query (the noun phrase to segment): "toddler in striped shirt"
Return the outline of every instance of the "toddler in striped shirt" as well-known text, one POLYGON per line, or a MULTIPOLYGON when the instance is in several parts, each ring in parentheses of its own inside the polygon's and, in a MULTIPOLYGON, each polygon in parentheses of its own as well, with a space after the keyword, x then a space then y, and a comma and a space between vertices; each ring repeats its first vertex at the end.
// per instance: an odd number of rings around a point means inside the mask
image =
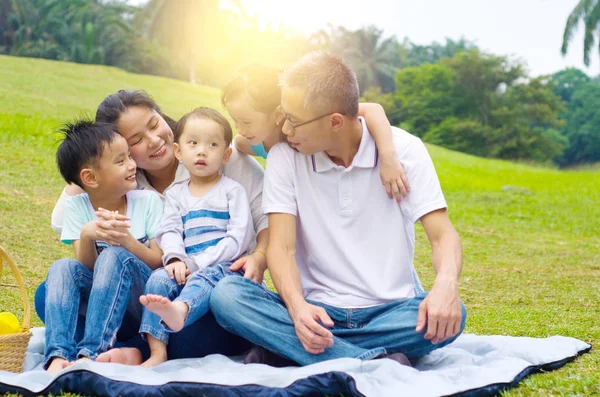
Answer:
POLYGON ((233 271, 228 268, 238 257, 245 255, 255 236, 248 199, 243 186, 220 174, 221 165, 228 161, 231 154, 232 129, 228 121, 218 111, 208 108, 198 108, 182 117, 175 128, 174 149, 177 159, 182 162, 190 174, 190 178, 174 185, 166 193, 165 208, 157 241, 163 252, 163 268, 154 272, 145 287, 145 294, 139 298, 144 307, 140 332, 149 342, 151 357, 141 365, 150 368, 167 360, 167 346, 170 333, 177 332, 201 318, 208 312, 211 292, 218 281, 229 275, 243 275, 242 271, 233 271))

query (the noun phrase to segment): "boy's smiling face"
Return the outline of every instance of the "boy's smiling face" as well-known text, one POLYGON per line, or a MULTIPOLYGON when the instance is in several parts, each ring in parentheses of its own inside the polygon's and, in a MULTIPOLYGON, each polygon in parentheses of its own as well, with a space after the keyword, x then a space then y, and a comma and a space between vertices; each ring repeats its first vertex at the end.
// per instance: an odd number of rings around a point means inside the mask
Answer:
POLYGON ((174 145, 176 157, 181 161, 192 176, 204 178, 212 176, 218 173, 222 164, 226 163, 230 157, 231 151, 225 140, 223 129, 218 123, 210 119, 195 117, 191 117, 186 123, 179 141, 174 145))
POLYGON ((115 134, 115 137, 110 144, 105 144, 101 156, 93 170, 97 184, 97 188, 102 189, 103 192, 123 195, 137 187, 136 174, 136 163, 131 157, 127 142, 120 134, 115 134))

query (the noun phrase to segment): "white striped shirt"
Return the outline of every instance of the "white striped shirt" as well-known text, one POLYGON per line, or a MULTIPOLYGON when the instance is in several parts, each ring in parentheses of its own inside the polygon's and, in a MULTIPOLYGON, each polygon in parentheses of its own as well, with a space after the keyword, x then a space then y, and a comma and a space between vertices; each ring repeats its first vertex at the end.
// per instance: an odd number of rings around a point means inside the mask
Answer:
POLYGON ((163 252, 163 265, 174 259, 179 259, 185 262, 191 272, 224 262, 233 261, 247 252, 255 236, 248 198, 244 189, 239 183, 223 176, 219 182, 202 197, 194 197, 189 190, 189 179, 175 184, 166 191, 165 208, 157 241, 163 252))

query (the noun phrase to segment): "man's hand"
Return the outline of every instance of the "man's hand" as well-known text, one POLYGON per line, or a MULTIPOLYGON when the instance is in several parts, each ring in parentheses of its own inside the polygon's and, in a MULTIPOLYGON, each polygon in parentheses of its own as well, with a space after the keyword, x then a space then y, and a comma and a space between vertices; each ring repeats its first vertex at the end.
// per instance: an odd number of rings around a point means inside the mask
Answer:
POLYGON ((294 323, 296 333, 301 343, 306 351, 312 354, 319 354, 324 352, 326 348, 330 347, 334 344, 333 337, 333 333, 318 323, 320 322, 327 327, 333 327, 334 323, 326 312, 322 307, 316 306, 303 301, 302 303, 296 305, 294 309, 290 309, 290 316, 294 323))
POLYGON ((110 211, 100 208, 95 213, 98 218, 96 221, 97 229, 97 235, 103 240, 114 246, 122 246, 126 248, 127 244, 130 243, 133 236, 129 233, 129 229, 131 226, 128 222, 130 218, 115 211, 110 211))
POLYGON ((254 253, 240 258, 233 263, 229 268, 230 270, 235 271, 242 269, 244 270, 244 278, 251 279, 260 284, 262 283, 265 271, 267 267, 265 255, 259 252, 254 253))
POLYGON ((419 308, 416 332, 421 332, 427 327, 424 338, 435 344, 440 343, 456 335, 460 332, 462 317, 462 311, 461 304, 458 292, 458 283, 455 279, 449 278, 445 278, 440 275, 436 280, 433 287, 427 296, 420 305, 419 308))
POLYGON ((165 269, 170 278, 176 280, 177 284, 182 285, 186 283, 188 276, 190 272, 185 263, 182 261, 177 260, 177 261, 172 262, 165 266, 165 269))

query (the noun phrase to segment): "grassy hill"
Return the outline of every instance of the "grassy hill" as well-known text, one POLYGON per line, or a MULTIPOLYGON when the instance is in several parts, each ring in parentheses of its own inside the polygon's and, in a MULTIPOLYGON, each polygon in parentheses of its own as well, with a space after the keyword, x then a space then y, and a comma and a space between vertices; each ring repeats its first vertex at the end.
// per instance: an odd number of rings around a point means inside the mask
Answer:
MULTIPOLYGON (((600 240, 597 235, 600 224, 600 181, 598 169, 564 172, 501 161, 482 159, 429 145, 450 209, 450 216, 462 239, 465 253, 461 295, 470 311, 466 329, 470 333, 541 337, 556 335, 572 336, 594 344, 600 343, 600 240)), ((168 79, 132 74, 113 68, 0 56, 0 242, 17 261, 26 280, 32 303, 35 288, 45 278, 46 270, 55 259, 72 255, 71 249, 61 244, 50 227, 51 210, 64 184, 53 161, 57 137, 51 133, 60 122, 85 114, 94 115, 96 107, 105 96, 123 88, 146 89, 162 106, 164 111, 176 118, 197 105, 219 107, 219 90, 168 79)), ((527 378, 518 389, 508 392, 507 396, 554 395, 585 395, 600 394, 600 355, 594 351, 559 371, 527 378)), ((415 264, 426 286, 430 286, 434 276, 430 259, 430 250, 421 229, 419 225, 415 264)), ((22 308, 16 294, 4 287, 0 291, 0 311, 8 310, 21 314, 22 308)), ((13 283, 9 273, 5 270, 3 282, 13 283)), ((35 316, 34 325, 42 325, 35 316)))

